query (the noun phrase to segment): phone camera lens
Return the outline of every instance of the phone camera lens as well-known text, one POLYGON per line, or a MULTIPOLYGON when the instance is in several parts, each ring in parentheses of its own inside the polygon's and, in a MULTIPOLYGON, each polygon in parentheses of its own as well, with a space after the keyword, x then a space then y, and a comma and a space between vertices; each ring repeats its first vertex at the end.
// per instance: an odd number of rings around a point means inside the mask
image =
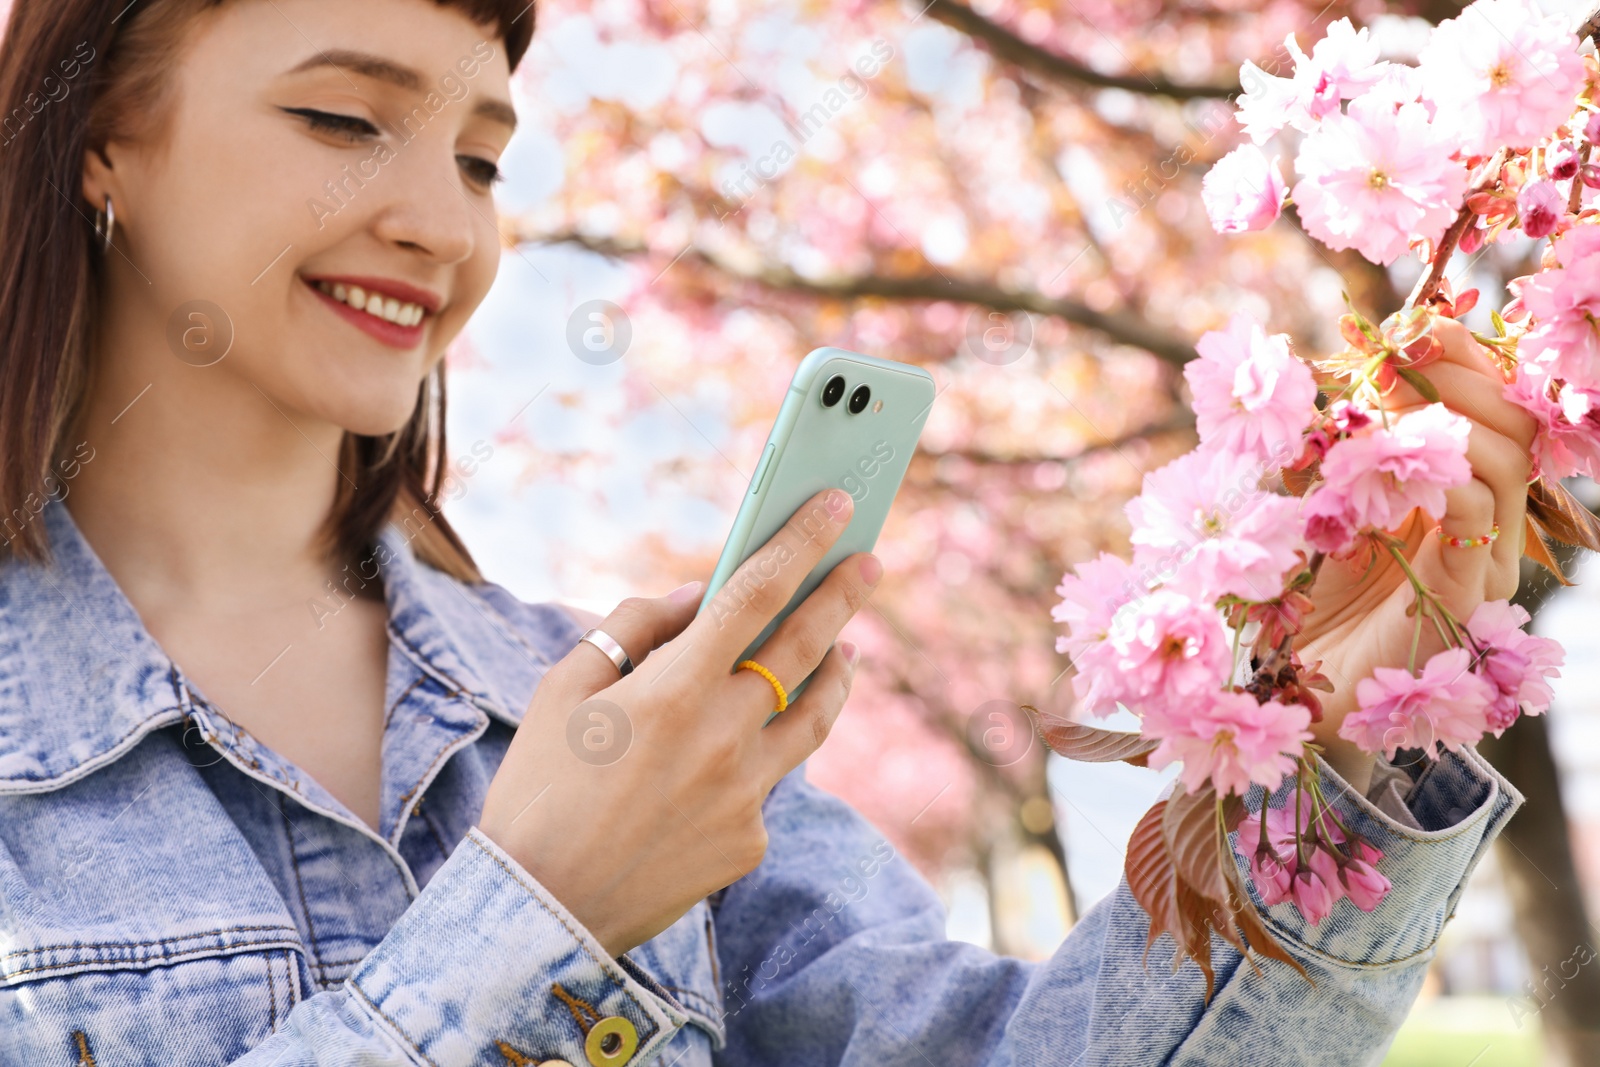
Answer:
POLYGON ((851 395, 848 405, 848 411, 852 414, 858 414, 866 408, 870 399, 870 388, 864 384, 857 387, 851 395))
POLYGON ((846 382, 843 376, 835 374, 826 384, 822 394, 822 402, 824 406, 831 407, 837 404, 844 394, 846 387, 846 382))

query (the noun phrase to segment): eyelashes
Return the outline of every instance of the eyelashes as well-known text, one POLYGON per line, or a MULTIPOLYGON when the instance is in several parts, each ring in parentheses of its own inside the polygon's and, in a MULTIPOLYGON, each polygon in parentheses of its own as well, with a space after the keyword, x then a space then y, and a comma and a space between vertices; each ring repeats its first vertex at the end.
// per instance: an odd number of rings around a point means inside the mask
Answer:
MULTIPOLYGON (((358 144, 379 137, 381 132, 376 125, 360 117, 300 107, 281 107, 281 111, 301 117, 313 131, 331 135, 350 144, 358 144)), ((463 154, 456 156, 457 161, 472 182, 486 189, 504 180, 504 174, 495 162, 479 157, 463 154)))

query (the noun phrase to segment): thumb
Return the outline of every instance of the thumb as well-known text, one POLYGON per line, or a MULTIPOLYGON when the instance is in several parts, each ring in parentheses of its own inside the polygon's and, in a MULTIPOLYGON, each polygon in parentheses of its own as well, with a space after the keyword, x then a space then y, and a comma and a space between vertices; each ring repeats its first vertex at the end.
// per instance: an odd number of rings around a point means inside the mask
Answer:
MULTIPOLYGON (((696 579, 663 596, 652 598, 631 597, 624 600, 596 626, 619 644, 637 669, 650 653, 682 632, 695 617, 704 583, 696 579)), ((618 668, 601 649, 586 641, 581 640, 552 670, 562 688, 586 698, 616 683, 622 677, 618 668)))

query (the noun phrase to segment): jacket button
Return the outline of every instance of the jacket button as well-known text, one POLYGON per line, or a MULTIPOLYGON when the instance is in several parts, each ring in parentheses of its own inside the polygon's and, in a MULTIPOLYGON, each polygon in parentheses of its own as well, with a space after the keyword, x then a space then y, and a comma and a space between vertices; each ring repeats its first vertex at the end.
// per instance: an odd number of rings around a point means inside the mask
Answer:
POLYGON ((585 1043, 585 1053, 592 1067, 621 1067, 631 1059, 638 1047, 638 1035, 634 1024, 625 1017, 611 1016, 601 1019, 590 1028, 585 1043))
POLYGON ((574 1067, 567 1060, 561 1059, 549 1059, 536 1065, 536 1067, 574 1067))

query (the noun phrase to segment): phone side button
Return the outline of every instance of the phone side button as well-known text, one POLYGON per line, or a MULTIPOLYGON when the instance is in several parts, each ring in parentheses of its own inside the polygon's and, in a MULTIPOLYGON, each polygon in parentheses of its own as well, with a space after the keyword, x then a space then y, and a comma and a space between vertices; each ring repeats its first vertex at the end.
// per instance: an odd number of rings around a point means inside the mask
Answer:
POLYGON ((752 481, 751 495, 757 495, 762 487, 775 450, 775 443, 769 443, 764 451, 763 455, 752 481))

